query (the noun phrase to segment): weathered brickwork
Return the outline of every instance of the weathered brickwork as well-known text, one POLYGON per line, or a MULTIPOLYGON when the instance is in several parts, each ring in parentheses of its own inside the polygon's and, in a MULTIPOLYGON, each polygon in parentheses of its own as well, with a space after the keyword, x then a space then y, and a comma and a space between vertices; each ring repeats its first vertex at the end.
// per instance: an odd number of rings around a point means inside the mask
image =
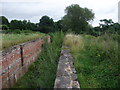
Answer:
POLYGON ((30 65, 31 64, 36 60, 40 53, 42 49, 43 43, 44 45, 44 43, 46 39, 49 44, 50 42, 50 36, 45 36, 47 37, 41 38, 34 40, 24 43, 14 46, 6 50, 2 51, 0 62, 2 65, 2 67, 0 69, 0 80, 2 81, 1 85, 3 86, 0 86, 0 90, 2 88, 9 88, 13 86, 17 81, 17 80, 25 74, 28 70, 28 68, 30 65))

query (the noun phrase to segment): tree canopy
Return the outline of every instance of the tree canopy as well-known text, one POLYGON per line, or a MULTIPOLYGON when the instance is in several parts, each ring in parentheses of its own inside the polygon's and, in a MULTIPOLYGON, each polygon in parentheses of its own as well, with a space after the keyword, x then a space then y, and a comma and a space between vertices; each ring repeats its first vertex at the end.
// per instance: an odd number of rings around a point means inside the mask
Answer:
POLYGON ((81 7, 77 4, 72 4, 74 5, 71 5, 67 7, 66 6, 65 12, 66 14, 63 18, 64 29, 66 29, 66 30, 70 29, 76 32, 77 33, 81 33, 79 32, 83 31, 87 29, 86 27, 89 23, 90 21, 94 19, 94 13, 92 12, 93 11, 87 8, 83 8, 81 7))
POLYGON ((43 16, 40 20, 39 25, 40 31, 44 33, 53 32, 54 32, 54 23, 53 19, 47 16, 43 16))
POLYGON ((18 29, 22 30, 22 21, 14 20, 13 19, 10 23, 10 29, 14 29, 12 30, 18 29))
POLYGON ((100 20, 99 26, 95 27, 94 28, 94 33, 93 31, 92 35, 95 34, 93 35, 97 36, 107 33, 112 33, 113 34, 118 33, 119 35, 120 31, 120 24, 119 23, 115 23, 111 20, 113 19, 104 19, 100 20))
POLYGON ((9 23, 8 19, 4 16, 0 16, 0 25, 7 25, 8 27, 9 23))
POLYGON ((24 21, 18 20, 13 20, 11 21, 9 27, 10 25, 10 29, 15 30, 15 29, 26 30, 34 30, 32 31, 36 30, 37 27, 36 24, 30 22, 30 19, 27 23, 27 20, 22 20, 24 21))
POLYGON ((8 19, 4 16, 0 16, 0 30, 2 27, 2 30, 6 30, 9 29, 9 23, 8 19))

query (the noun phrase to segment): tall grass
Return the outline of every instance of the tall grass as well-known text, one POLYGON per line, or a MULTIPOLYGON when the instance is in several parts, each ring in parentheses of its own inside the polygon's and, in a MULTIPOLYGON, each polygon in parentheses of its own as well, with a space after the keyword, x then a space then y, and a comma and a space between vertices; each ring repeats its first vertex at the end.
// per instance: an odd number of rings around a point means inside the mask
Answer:
POLYGON ((30 66, 29 70, 18 82, 14 87, 17 88, 53 88, 54 86, 54 82, 56 77, 56 73, 57 67, 58 62, 61 49, 62 41, 64 36, 62 32, 57 32, 53 34, 52 32, 50 35, 52 40, 53 41, 49 44, 46 43, 44 46, 44 48, 42 52, 37 61, 30 66))
POLYGON ((79 35, 75 35, 71 33, 70 33, 66 35, 64 39, 64 44, 70 47, 70 48, 72 52, 76 52, 80 50, 81 49, 83 49, 84 43, 83 42, 83 38, 79 35))
POLYGON ((25 42, 31 40, 42 37, 46 34, 38 33, 30 33, 24 34, 26 33, 22 33, 20 34, 0 34, 2 37, 1 36, 2 39, 0 43, 1 43, 3 44, 0 44, 1 46, 0 45, 0 50, 2 50, 10 47, 14 45, 18 45, 17 44, 25 42))
MULTIPOLYGON (((81 48, 83 49, 76 49, 76 53, 75 50, 75 48, 73 53, 72 51, 73 56, 75 60, 74 59, 74 63, 77 73, 79 82, 81 86, 81 88, 119 88, 120 74, 120 62, 118 58, 118 44, 117 40, 114 40, 114 37, 110 35, 106 34, 107 35, 101 35, 103 36, 96 37, 89 35, 81 35, 83 39, 79 40, 79 43, 82 42, 84 43, 84 47, 81 48)), ((68 43, 77 47, 76 44, 73 44, 73 41, 70 43, 68 43)), ((69 37, 70 40, 75 40, 71 37, 71 38, 69 37)), ((72 48, 71 46, 70 48, 72 48)))

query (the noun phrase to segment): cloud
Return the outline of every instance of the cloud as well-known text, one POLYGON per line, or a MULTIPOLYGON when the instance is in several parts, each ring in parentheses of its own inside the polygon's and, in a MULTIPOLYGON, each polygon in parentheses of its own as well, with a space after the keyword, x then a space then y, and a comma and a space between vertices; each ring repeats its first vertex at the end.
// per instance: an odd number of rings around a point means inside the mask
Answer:
POLYGON ((29 19, 33 22, 39 22, 39 20, 43 15, 47 15, 54 19, 54 21, 60 20, 65 14, 64 11, 64 9, 68 6, 72 4, 78 4, 82 7, 86 7, 90 9, 92 9, 95 14, 95 18, 93 24, 94 26, 98 25, 100 19, 113 19, 114 22, 117 22, 118 16, 118 1, 120 0, 1 0, 0 3, 1 1, 0 5, 2 5, 2 15, 6 16, 9 20, 16 19, 22 19, 20 20, 27 19, 27 20, 29 19))

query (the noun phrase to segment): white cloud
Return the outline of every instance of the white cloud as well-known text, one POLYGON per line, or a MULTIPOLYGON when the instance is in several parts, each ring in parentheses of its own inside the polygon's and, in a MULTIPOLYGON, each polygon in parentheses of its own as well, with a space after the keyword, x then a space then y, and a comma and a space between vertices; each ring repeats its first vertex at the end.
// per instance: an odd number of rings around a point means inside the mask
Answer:
POLYGON ((1 15, 5 15, 8 19, 12 20, 13 19, 29 19, 34 22, 38 22, 40 18, 44 15, 47 15, 54 19, 55 21, 60 19, 65 15, 64 10, 66 7, 72 4, 78 4, 82 7, 86 7, 90 9, 92 9, 95 14, 95 18, 93 24, 94 26, 98 25, 100 19, 113 19, 114 22, 117 22, 118 18, 118 1, 120 0, 1 0, 0 3, 1 6, 2 4, 2 11, 3 11, 1 15))

